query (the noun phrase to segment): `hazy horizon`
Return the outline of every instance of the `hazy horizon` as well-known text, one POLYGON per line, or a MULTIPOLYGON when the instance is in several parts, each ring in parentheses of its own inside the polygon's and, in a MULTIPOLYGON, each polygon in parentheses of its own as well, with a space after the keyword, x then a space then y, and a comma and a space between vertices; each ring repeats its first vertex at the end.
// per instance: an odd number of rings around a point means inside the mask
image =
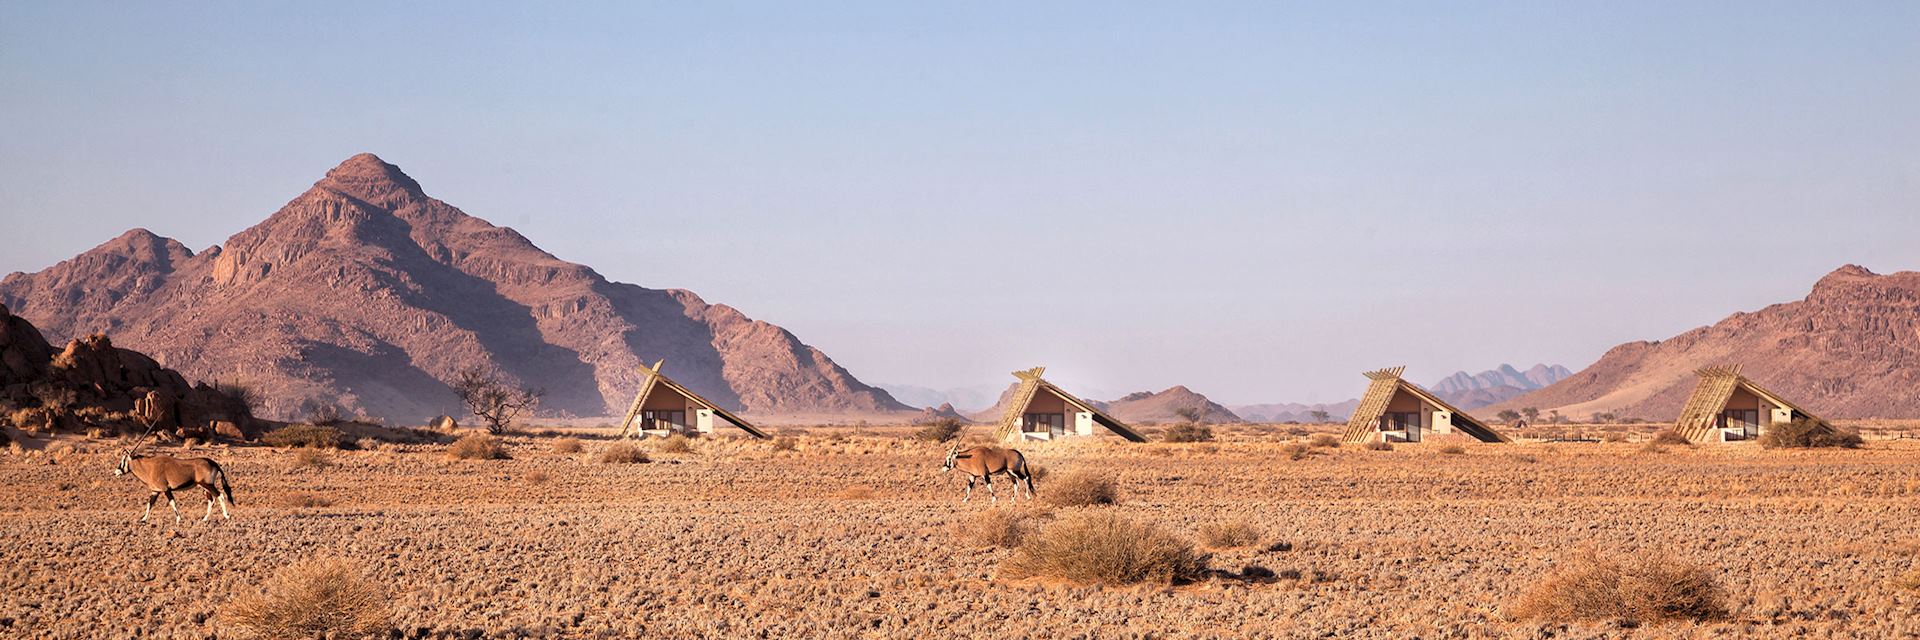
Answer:
POLYGON ((1363 370, 1404 364, 1416 382, 1509 365, 1561 364, 1577 371, 1619 342, 1662 339, 1735 313, 1801 298, 1819 277, 1849 262, 1883 273, 1920 268, 1911 239, 1920 231, 1920 5, 1452 5, 1129 7, 1082 5, 617 7, 0 5, 0 109, 9 115, 0 152, 0 272, 38 271, 138 226, 202 250, 263 219, 352 153, 374 152, 420 181, 429 195, 522 233, 552 254, 646 288, 684 288, 790 330, 866 382, 952 388, 1011 383, 1010 370, 1045 364, 1052 379, 1116 393, 1186 385, 1224 404, 1344 401, 1364 389, 1363 370))

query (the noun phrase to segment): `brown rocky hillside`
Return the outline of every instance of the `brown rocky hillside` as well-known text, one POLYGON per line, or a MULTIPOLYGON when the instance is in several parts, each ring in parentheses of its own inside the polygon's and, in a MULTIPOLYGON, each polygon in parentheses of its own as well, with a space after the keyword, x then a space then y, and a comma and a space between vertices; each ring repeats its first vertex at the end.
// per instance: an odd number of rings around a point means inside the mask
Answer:
POLYGON ((10 275, 0 282, 0 300, 53 336, 64 338, 99 331, 197 379, 244 382, 262 393, 265 414, 294 418, 310 403, 328 403, 390 419, 411 421, 456 411, 456 400, 443 382, 465 367, 483 367, 549 392, 542 410, 589 416, 621 413, 637 387, 641 363, 664 357, 673 378, 724 406, 760 412, 909 411, 883 391, 862 383, 819 351, 780 328, 679 289, 658 290, 609 281, 588 267, 557 259, 509 228, 499 227, 426 195, 416 181, 370 153, 350 158, 264 221, 197 255, 179 243, 138 229, 39 273, 10 275))
POLYGON ((1136 392, 1110 402, 1104 409, 1119 420, 1133 422, 1182 422, 1186 420, 1180 414, 1182 410, 1198 411, 1200 423, 1241 423, 1241 418, 1225 407, 1212 401, 1205 396, 1182 386, 1175 386, 1160 392, 1136 392))
POLYGON ((1656 420, 1673 420, 1696 382, 1693 370, 1706 365, 1739 364, 1747 376, 1819 415, 1830 418, 1920 418, 1920 271, 1880 275, 1850 264, 1820 279, 1806 298, 1733 315, 1717 323, 1658 342, 1633 342, 1614 347, 1592 366, 1544 389, 1479 410, 1482 415, 1530 406, 1580 419, 1598 411, 1656 420))

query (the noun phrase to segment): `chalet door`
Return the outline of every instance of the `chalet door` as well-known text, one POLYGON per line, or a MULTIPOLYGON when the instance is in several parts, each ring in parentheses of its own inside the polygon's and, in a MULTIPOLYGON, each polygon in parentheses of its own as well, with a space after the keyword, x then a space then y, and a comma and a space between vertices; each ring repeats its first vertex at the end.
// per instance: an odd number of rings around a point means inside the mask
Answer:
POLYGON ((1739 410, 1726 410, 1723 415, 1726 429, 1739 431, 1741 439, 1750 439, 1758 437, 1759 433, 1758 410, 1739 410))
POLYGON ((1419 442, 1421 438, 1418 413, 1396 412, 1386 413, 1382 420, 1382 431, 1404 431, 1406 442, 1419 442))

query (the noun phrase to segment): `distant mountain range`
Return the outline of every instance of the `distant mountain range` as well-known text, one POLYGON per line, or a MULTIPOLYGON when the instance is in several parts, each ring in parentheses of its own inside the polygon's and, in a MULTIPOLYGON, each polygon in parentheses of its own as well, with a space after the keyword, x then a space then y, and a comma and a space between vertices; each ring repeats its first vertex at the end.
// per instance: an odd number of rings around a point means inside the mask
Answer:
MULTIPOLYGON (((1462 410, 1472 410, 1539 389, 1563 379, 1572 374, 1565 366, 1538 364, 1523 372, 1508 364, 1476 374, 1459 371, 1425 387, 1462 410)), ((1358 404, 1358 398, 1340 402, 1315 404, 1289 403, 1258 404, 1233 406, 1232 410, 1246 420, 1257 422, 1314 422, 1313 411, 1325 411, 1330 421, 1344 421, 1358 404)))
POLYGON ((489 370, 514 383, 546 387, 545 411, 596 417, 624 412, 640 382, 640 367, 664 357, 669 375, 722 406, 759 412, 861 412, 909 410, 884 391, 863 383, 822 353, 785 330, 681 289, 658 290, 609 281, 589 267, 559 260, 510 228, 498 227, 427 195, 413 178, 369 153, 346 160, 265 220, 200 253, 140 228, 36 274, 13 273, 0 282, 0 302, 59 340, 105 331, 119 345, 143 351, 189 378, 248 384, 263 398, 265 415, 294 418, 311 402, 343 404, 347 410, 406 422, 460 410, 446 382, 470 366, 489 370))
POLYGON ((1634 341, 1612 348, 1593 365, 1557 383, 1487 408, 1493 410, 1533 407, 1580 419, 1599 412, 1657 420, 1675 419, 1697 380, 1694 370, 1710 365, 1741 365, 1745 376, 1823 418, 1920 418, 1920 271, 1879 275, 1861 266, 1845 265, 1820 279, 1804 299, 1772 305, 1757 311, 1736 313, 1718 322, 1660 341, 1634 341))

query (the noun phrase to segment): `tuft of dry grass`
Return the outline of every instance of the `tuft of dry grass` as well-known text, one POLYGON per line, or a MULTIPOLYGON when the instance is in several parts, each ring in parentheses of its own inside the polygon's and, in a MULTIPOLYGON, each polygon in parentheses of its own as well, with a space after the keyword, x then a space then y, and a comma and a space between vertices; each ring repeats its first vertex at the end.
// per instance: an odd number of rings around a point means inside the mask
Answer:
POLYGON ((282 448, 304 447, 309 448, 343 448, 347 440, 346 435, 340 430, 334 427, 299 424, 294 424, 275 430, 264 435, 261 440, 271 446, 282 448))
POLYGON ((544 484, 550 480, 549 474, 543 471, 535 470, 526 474, 522 479, 529 484, 544 484))
POLYGON ((1314 447, 1325 448, 1338 448, 1341 443, 1339 438, 1331 434, 1322 433, 1314 435, 1310 440, 1309 444, 1314 447))
POLYGON ((477 460, 510 459, 505 446, 496 438, 485 433, 476 432, 461 437, 448 447, 447 453, 449 458, 465 460, 477 460))
POLYGON ((1909 591, 1920 592, 1920 565, 1897 577, 1892 582, 1892 586, 1909 591))
POLYGON ((1232 520, 1234 521, 1213 522, 1202 525, 1198 530, 1199 539, 1204 547, 1212 549, 1229 549, 1253 546, 1259 542, 1262 532, 1254 523, 1244 520, 1232 520))
POLYGON ((1676 431, 1670 430, 1665 430, 1656 435, 1650 442, 1650 445, 1692 446, 1694 444, 1690 440, 1676 431))
POLYGON ((1168 428, 1162 433, 1162 441, 1169 443, 1183 443, 1212 442, 1215 437, 1212 429, 1206 425, 1194 423, 1181 423, 1168 428))
POLYGON ((690 439, 684 435, 676 433, 658 441, 653 447, 657 452, 675 454, 691 453, 693 449, 690 439))
POLYGON ((318 469, 332 465, 330 459, 318 449, 302 447, 294 451, 292 457, 294 465, 298 467, 318 469))
POLYGON ((977 547, 999 547, 1012 548, 1018 546, 1030 530, 1033 517, 1030 512, 1013 509, 993 508, 976 514, 970 518, 953 523, 954 535, 964 543, 977 547))
POLYGON ((580 453, 584 450, 584 446, 581 440, 575 437, 563 437, 555 440, 552 444, 553 451, 557 453, 568 454, 580 453))
POLYGON ((301 508, 320 508, 334 505, 333 500, 323 495, 312 493, 303 493, 288 497, 282 502, 287 506, 301 508))
POLYGON ((652 461, 647 453, 640 447, 628 442, 617 442, 602 450, 597 457, 597 462, 605 464, 629 464, 648 463, 652 461))
POLYGON ((783 436, 775 439, 771 442, 770 448, 774 451, 793 451, 797 450, 797 440, 792 437, 783 436))
POLYGON ((1670 620, 1707 620, 1725 616, 1727 595, 1711 571, 1702 566, 1660 553, 1636 554, 1622 558, 1604 557, 1590 548, 1561 563, 1556 570, 1519 597, 1508 609, 1515 618, 1551 621, 1622 620, 1643 623, 1670 620))
POLYGON ((220 613, 224 620, 254 637, 268 638, 363 637, 380 633, 390 627, 391 614, 385 589, 368 577, 362 565, 354 561, 336 557, 315 557, 298 561, 277 570, 261 592, 243 595, 229 602, 220 613))
POLYGON ((1112 480, 1089 471, 1076 471, 1064 475, 1057 481, 1051 483, 1046 493, 1039 496, 1043 501, 1055 506, 1066 507, 1109 505, 1117 504, 1120 497, 1120 490, 1112 480))
POLYGON ((1282 450, 1290 460, 1303 460, 1318 454, 1314 447, 1308 443, 1294 442, 1285 446, 1282 450))
POLYGON ((1389 451, 1393 450, 1393 446, 1389 443, 1383 440, 1371 440, 1363 445, 1363 449, 1375 451, 1389 451))
POLYGON ((1461 455, 1466 453, 1465 447, 1458 444, 1449 444, 1439 448, 1436 452, 1446 455, 1461 455))
POLYGON ((842 489, 835 494, 835 497, 847 500, 870 500, 874 498, 876 494, 870 487, 862 486, 851 486, 842 489))
POLYGON ((1140 583, 1177 584, 1195 580, 1205 572, 1207 555, 1196 551, 1190 543, 1151 525, 1109 511, 1091 511, 1072 514, 1025 538, 1001 567, 1002 574, 1011 578, 1042 577, 1080 582, 1122 585, 1140 583))

